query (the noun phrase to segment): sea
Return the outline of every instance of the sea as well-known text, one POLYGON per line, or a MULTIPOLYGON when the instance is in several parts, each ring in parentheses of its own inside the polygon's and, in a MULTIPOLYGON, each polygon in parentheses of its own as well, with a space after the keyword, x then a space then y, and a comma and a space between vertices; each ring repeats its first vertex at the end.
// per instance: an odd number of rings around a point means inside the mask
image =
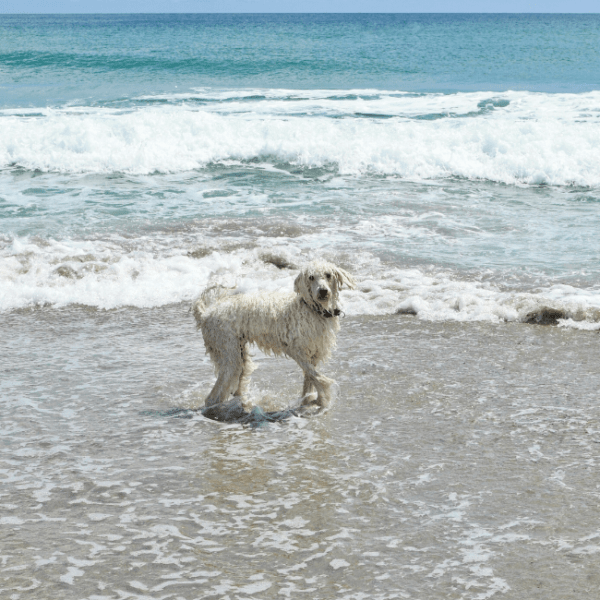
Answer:
MULTIPOLYGON (((600 588, 600 408, 600 14, 101 14, 95 15, 0 15, 0 597, 12 600, 239 599, 455 600, 592 598, 600 588), (357 289, 344 291, 339 347, 322 371, 338 381, 336 402, 324 415, 251 425, 212 422, 197 411, 216 378, 189 308, 205 287, 218 284, 244 292, 291 290, 300 268, 315 257, 330 260, 353 274, 357 289)), ((298 404, 303 376, 294 362, 257 353, 251 401, 266 410, 288 409, 298 404)))

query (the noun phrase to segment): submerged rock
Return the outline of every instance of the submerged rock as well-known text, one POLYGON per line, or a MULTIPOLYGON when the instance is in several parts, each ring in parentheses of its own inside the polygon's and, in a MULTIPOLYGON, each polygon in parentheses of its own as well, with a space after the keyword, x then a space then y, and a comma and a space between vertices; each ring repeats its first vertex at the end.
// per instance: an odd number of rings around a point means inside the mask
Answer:
POLYGON ((558 320, 561 319, 568 318, 564 311, 547 307, 544 307, 536 311, 533 311, 527 314, 524 321, 526 323, 544 325, 554 325, 558 324, 558 320))

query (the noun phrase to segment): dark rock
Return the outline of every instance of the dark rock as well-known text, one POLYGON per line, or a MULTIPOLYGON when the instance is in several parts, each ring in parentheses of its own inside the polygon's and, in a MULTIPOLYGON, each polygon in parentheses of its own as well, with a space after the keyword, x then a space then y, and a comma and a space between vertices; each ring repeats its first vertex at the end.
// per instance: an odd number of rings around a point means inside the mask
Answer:
POLYGON ((260 258, 267 264, 272 264, 279 269, 295 269, 296 265, 287 260, 288 259, 284 256, 273 253, 268 253, 266 252, 261 254, 260 258))
POLYGON ((564 311, 547 307, 543 307, 536 311, 533 311, 527 314, 524 321, 525 323, 543 325, 556 325, 559 319, 568 318, 564 311))
POLYGON ((417 311, 412 308, 408 307, 410 308, 400 308, 396 310, 396 314, 401 315, 408 315, 415 316, 417 315, 417 311))

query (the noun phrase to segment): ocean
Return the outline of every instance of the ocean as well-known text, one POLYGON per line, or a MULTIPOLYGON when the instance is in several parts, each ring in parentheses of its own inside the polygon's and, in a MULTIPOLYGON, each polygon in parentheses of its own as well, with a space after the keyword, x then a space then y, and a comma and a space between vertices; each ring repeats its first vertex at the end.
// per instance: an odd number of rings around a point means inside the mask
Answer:
MULTIPOLYGON (((339 14, 253 15, 0 15, 0 596, 12 599, 57 597, 75 600, 241 598, 448 599, 592 597, 600 585, 596 561, 600 552, 598 361, 600 318, 600 15, 339 14), (203 288, 219 283, 243 291, 290 290, 301 265, 320 256, 352 272, 359 285, 342 293, 345 316, 333 360, 322 368, 339 382, 337 402, 325 415, 253 428, 215 422, 175 410, 200 407, 215 377, 188 309, 203 288)), ((294 362, 257 354, 251 397, 258 406, 285 408, 298 402, 302 374, 294 362)))

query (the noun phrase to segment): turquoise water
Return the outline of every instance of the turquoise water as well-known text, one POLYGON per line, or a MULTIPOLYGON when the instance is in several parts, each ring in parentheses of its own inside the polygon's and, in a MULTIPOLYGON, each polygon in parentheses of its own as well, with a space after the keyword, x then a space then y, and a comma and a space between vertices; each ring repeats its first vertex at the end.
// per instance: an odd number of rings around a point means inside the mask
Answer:
POLYGON ((598 39, 600 28, 599 15, 326 15, 118 15, 2 16, 0 54, 3 67, 2 106, 53 106, 72 101, 85 104, 118 104, 136 94, 181 91, 198 86, 235 88, 342 89, 367 88, 421 92, 495 91, 518 90, 549 92, 580 92, 598 89, 600 83, 598 39))

